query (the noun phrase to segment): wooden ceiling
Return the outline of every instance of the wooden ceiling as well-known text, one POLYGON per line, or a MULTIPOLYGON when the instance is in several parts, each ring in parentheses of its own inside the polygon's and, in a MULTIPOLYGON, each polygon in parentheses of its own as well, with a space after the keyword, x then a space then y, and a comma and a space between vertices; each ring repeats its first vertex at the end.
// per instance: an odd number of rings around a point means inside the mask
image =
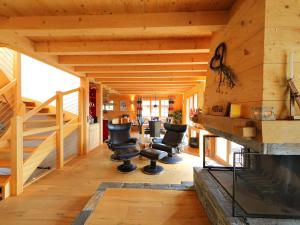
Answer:
POLYGON ((234 0, 120 0, 116 1, 108 0, 40 0, 0 1, 0 41, 2 45, 10 47, 81 77, 87 77, 103 84, 111 91, 121 94, 169 94, 182 93, 205 80, 208 64, 208 57, 211 35, 226 25, 229 18, 229 12, 234 0))

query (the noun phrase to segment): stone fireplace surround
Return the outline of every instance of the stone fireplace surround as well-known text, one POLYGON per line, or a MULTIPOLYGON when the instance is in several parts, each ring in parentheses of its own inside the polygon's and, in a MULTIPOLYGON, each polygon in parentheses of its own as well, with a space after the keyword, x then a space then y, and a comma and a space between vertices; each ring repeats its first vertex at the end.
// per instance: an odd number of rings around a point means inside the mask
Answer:
MULTIPOLYGON (((254 218, 232 217, 232 198, 224 189, 213 177, 208 171, 207 169, 199 168, 194 168, 194 184, 199 198, 206 210, 212 224, 223 225, 227 225, 231 224, 236 225, 248 224, 261 225, 293 225, 300 224, 300 220, 290 219, 254 218)), ((210 127, 205 127, 209 132, 237 143, 247 148, 251 149, 251 151, 265 154, 284 155, 300 155, 300 144, 283 144, 261 143, 257 141, 245 139, 210 127)))

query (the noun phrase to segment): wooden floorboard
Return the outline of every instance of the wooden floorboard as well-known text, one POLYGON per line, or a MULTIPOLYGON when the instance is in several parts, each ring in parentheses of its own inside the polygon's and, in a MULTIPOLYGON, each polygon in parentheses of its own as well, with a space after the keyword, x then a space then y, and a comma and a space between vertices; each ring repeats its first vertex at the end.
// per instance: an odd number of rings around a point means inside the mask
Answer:
POLYGON ((34 183, 25 189, 23 194, 18 197, 12 197, 0 202, 0 218, 5 218, 5 225, 25 225, 29 224, 58 225, 71 224, 90 198, 95 192, 101 182, 110 181, 138 183, 179 183, 182 181, 193 181, 193 173, 192 169, 194 165, 200 165, 199 158, 187 154, 183 154, 184 160, 183 164, 173 165, 162 164, 166 170, 163 174, 156 176, 151 176, 143 174, 140 168, 150 162, 146 159, 137 157, 132 161, 137 164, 139 169, 135 172, 128 174, 122 174, 116 171, 116 167, 120 164, 117 162, 113 162, 109 160, 111 153, 104 145, 87 154, 89 155, 76 158, 67 164, 63 169, 57 170, 34 183))
POLYGON ((181 191, 159 190, 133 189, 107 189, 105 192, 103 197, 94 211, 88 220, 87 225, 154 225, 152 224, 161 225, 210 225, 207 216, 194 191, 181 191))

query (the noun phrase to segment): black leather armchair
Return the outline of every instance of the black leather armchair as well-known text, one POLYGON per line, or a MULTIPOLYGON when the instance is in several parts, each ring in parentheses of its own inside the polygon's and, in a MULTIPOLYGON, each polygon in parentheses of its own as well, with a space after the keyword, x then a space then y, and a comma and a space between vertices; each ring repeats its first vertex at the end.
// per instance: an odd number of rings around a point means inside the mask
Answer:
POLYGON ((166 123, 165 122, 164 127, 166 129, 166 133, 163 139, 161 139, 157 138, 153 139, 152 148, 155 149, 167 152, 168 156, 165 157, 160 160, 161 162, 169 164, 173 164, 178 163, 182 161, 182 158, 177 155, 181 150, 182 146, 181 146, 184 135, 187 129, 187 125, 178 125, 166 123))
POLYGON ((110 150, 111 149, 114 153, 114 154, 111 155, 111 159, 114 160, 120 160, 115 152, 115 150, 120 150, 124 149, 125 150, 131 148, 136 148, 137 138, 134 138, 130 137, 130 135, 131 123, 121 124, 113 124, 109 121, 108 127, 110 138, 107 144, 110 150))

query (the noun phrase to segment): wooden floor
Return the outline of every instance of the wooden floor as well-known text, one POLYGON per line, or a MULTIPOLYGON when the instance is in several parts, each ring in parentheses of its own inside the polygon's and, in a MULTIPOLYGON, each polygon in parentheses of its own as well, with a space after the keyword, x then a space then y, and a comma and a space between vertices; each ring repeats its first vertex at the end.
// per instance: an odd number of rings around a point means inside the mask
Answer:
POLYGON ((102 199, 89 219, 87 225, 166 225, 208 225, 210 224, 203 208, 199 201, 197 200, 196 193, 192 191, 180 191, 133 189, 110 189, 106 190, 102 199))
MULTIPOLYGON (((140 170, 129 174, 122 174, 117 172, 116 169, 118 162, 113 162, 108 159, 111 153, 105 145, 91 152, 86 156, 74 159, 66 165, 63 169, 55 171, 26 188, 22 196, 9 198, 4 201, 0 201, 0 224, 11 225, 42 225, 60 225, 71 224, 99 185, 103 181, 163 183, 179 183, 182 181, 193 181, 192 167, 196 165, 200 165, 199 158, 187 154, 183 154, 184 160, 183 164, 173 165, 163 165, 166 171, 162 174, 157 176, 151 176, 143 174, 140 170), (3 222, 5 217, 5 224, 3 222)), ((149 163, 147 159, 137 157, 134 161, 139 168, 149 163)))

